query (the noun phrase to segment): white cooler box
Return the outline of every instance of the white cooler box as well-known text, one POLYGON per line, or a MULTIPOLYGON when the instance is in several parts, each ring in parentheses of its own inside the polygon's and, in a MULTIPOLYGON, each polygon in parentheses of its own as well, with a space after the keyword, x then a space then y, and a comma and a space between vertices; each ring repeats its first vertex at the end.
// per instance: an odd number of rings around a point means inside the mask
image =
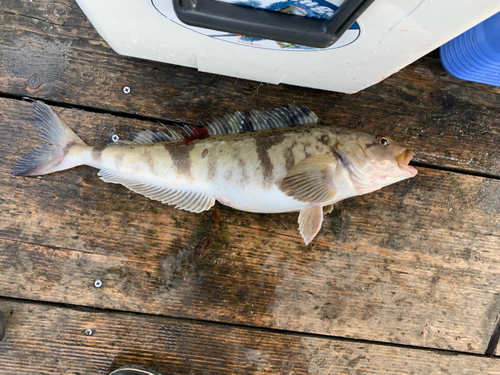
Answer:
POLYGON ((283 83, 347 93, 354 93, 382 80, 492 15, 500 11, 500 0, 296 0, 284 1, 262 0, 218 1, 210 0, 76 0, 99 33, 118 54, 196 68, 200 71, 276 84, 283 83))

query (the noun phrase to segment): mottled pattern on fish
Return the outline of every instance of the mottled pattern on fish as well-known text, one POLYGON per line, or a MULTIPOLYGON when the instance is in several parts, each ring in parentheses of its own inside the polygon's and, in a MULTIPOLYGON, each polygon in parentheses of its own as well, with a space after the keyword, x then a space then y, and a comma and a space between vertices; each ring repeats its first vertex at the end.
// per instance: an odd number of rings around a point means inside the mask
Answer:
POLYGON ((306 244, 312 240, 321 227, 324 207, 346 198, 376 190, 387 185, 415 175, 417 170, 407 165, 413 153, 398 146, 386 137, 380 137, 316 123, 317 118, 308 108, 292 106, 265 112, 253 111, 248 114, 241 111, 217 120, 207 127, 208 139, 193 139, 193 133, 186 129, 191 138, 189 143, 175 131, 156 132, 142 131, 131 141, 121 141, 107 147, 92 147, 87 145, 66 126, 49 107, 37 101, 34 107, 35 124, 42 140, 52 145, 42 145, 20 159, 12 172, 16 175, 34 175, 50 173, 83 164, 100 169, 99 176, 106 182, 119 183, 138 193, 192 212, 199 212, 209 209, 217 201, 240 210, 265 213, 299 211, 299 228, 306 244))

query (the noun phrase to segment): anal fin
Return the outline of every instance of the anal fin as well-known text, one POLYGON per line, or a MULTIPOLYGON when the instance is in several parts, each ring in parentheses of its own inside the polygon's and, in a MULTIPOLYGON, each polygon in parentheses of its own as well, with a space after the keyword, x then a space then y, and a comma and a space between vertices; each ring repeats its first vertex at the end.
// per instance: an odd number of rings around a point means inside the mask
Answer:
POLYGON ((204 193, 192 191, 172 189, 153 185, 130 179, 126 177, 119 176, 101 169, 98 174, 104 182, 120 184, 137 193, 144 195, 150 199, 157 200, 170 205, 175 205, 175 208, 197 213, 205 211, 211 208, 215 203, 215 198, 204 193))
POLYGON ((314 238, 321 228, 323 220, 323 209, 321 204, 317 204, 313 203, 303 208, 300 212, 298 220, 299 226, 299 230, 304 240, 307 246, 314 238))

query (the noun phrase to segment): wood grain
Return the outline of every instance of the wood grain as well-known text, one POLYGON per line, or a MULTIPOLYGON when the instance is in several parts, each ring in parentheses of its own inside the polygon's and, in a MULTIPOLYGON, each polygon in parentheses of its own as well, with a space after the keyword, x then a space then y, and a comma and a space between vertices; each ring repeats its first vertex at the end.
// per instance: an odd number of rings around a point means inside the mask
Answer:
MULTIPOLYGON (((476 353, 484 353, 500 310, 500 254, 498 250, 500 234, 500 181, 492 179, 422 168, 416 178, 343 203, 328 217, 313 246, 305 247, 297 231, 297 214, 263 215, 240 212, 219 205, 215 210, 198 215, 176 210, 133 193, 120 186, 104 183, 97 178, 95 169, 83 167, 37 178, 14 177, 8 173, 16 158, 37 144, 30 117, 31 103, 0 99, 1 122, 0 135, 7 146, 1 149, 0 184, 2 192, 0 224, 1 249, 0 254, 0 289, 5 296, 246 325, 476 353), (97 289, 92 285, 98 278, 104 286, 97 289)), ((66 108, 61 115, 86 140, 120 127, 120 118, 66 108)))
POLYGON ((432 56, 420 60, 380 83, 354 95, 349 95, 284 85, 277 86, 198 72, 193 69, 120 56, 113 52, 99 36, 74 2, 70 0, 27 2, 8 0, 2 2, 0 13, 0 31, 3 39, 0 45, 0 91, 10 95, 29 96, 119 113, 136 114, 164 120, 194 123, 212 116, 220 116, 238 110, 267 109, 293 103, 310 106, 325 123, 362 128, 371 132, 387 134, 417 151, 416 160, 426 163, 496 175, 500 175, 500 113, 500 89, 490 86, 462 81, 445 73, 436 57, 432 56), (131 87, 131 94, 123 94, 123 86, 131 87))
POLYGON ((0 310, 6 312, 7 329, 5 340, 0 343, 0 366, 3 374, 35 373, 40 374, 105 374, 126 364, 142 364, 168 374, 391 374, 499 374, 499 359, 461 354, 451 355, 447 353, 355 342, 296 334, 285 334, 277 332, 201 322, 116 312, 89 311, 71 308, 62 308, 46 304, 21 302, 0 298, 0 310), (88 329, 92 330, 92 336, 85 335, 88 329))
POLYGON ((497 360, 463 353, 484 354, 499 318, 500 306, 500 150, 500 88, 458 80, 444 72, 434 52, 369 89, 349 95, 284 85, 277 86, 202 73, 191 69, 116 55, 97 33, 73 0, 23 2, 9 0, 0 2, 0 262, 0 296, 130 312, 84 311, 47 304, 0 299, 0 311, 9 311, 7 339, 0 343, 0 373, 106 373, 128 362, 139 362, 169 373, 499 373, 497 360), (293 103, 310 106, 325 123, 351 127, 389 136, 416 150, 416 160, 424 165, 496 177, 492 179, 420 167, 417 178, 337 205, 312 246, 305 247, 297 231, 297 214, 268 215, 248 214, 217 205, 214 210, 198 215, 176 210, 133 193, 120 186, 100 182, 94 169, 82 167, 36 179, 10 176, 10 171, 17 158, 38 144, 31 117, 31 104, 17 99, 25 95, 50 101, 71 127, 91 145, 104 145, 114 133, 122 137, 132 130, 155 125, 156 120, 192 123, 238 110, 267 109, 293 103), (339 337, 458 351, 463 354, 451 356, 396 346, 338 340, 339 337), (91 338, 82 334, 87 327, 99 328, 91 338), (94 286, 96 279, 104 283, 99 289, 94 286), (131 87, 130 95, 123 92, 123 86, 131 87))

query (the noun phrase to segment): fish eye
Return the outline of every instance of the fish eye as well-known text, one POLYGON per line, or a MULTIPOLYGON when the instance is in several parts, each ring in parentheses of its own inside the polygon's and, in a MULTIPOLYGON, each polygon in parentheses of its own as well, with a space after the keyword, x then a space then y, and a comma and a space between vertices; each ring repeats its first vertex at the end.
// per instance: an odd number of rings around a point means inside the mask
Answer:
POLYGON ((378 136, 377 138, 378 142, 385 146, 389 145, 389 141, 387 137, 383 136, 378 136))

